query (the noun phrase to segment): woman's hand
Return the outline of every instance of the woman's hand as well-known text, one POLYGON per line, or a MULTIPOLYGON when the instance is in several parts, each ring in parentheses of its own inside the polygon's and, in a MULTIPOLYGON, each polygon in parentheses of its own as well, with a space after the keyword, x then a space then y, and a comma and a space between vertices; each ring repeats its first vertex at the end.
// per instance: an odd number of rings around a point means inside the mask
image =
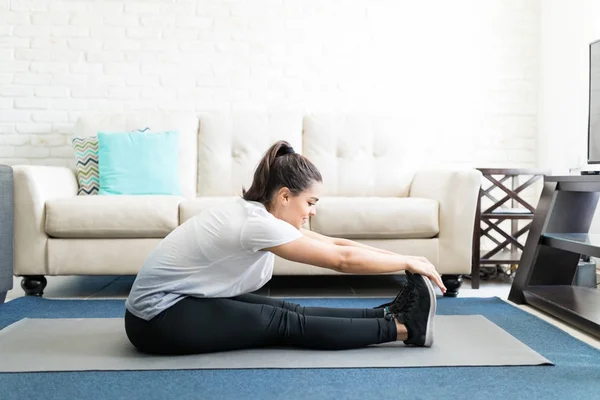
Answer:
POLYGON ((442 281, 440 274, 436 270, 434 266, 424 257, 408 256, 407 262, 408 266, 407 270, 412 273, 422 275, 427 277, 431 279, 440 289, 442 293, 446 293, 446 288, 442 281))

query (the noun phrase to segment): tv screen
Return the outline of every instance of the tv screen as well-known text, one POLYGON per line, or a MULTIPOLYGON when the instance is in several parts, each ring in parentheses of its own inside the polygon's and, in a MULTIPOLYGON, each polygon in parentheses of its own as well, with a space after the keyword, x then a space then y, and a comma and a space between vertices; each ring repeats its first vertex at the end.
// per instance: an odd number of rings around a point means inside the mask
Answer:
POLYGON ((589 44, 589 92, 588 147, 588 164, 600 164, 600 40, 589 44))

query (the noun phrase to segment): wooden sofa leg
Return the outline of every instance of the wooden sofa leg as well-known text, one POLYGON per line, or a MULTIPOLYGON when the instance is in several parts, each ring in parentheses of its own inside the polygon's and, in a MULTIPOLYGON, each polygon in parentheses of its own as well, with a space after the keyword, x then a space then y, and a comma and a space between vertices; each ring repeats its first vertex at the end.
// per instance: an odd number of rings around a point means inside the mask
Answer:
POLYGON ((41 297, 45 288, 47 284, 47 281, 44 275, 32 275, 30 276, 24 276, 21 282, 21 288, 25 291, 26 295, 32 296, 36 296, 41 297))
POLYGON ((443 297, 457 297, 458 293, 463 281, 462 275, 442 275, 442 280, 447 290, 443 297))
POLYGON ((0 293, 0 305, 3 304, 7 296, 7 292, 4 292, 0 293))

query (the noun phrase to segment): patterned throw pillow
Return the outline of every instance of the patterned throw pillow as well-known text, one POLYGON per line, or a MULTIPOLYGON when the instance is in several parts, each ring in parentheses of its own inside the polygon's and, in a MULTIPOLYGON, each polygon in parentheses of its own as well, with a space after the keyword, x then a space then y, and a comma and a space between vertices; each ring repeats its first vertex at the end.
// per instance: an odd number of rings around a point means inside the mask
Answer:
POLYGON ((78 195, 97 195, 99 191, 98 153, 98 138, 94 135, 89 137, 73 137, 72 144, 75 152, 76 166, 76 174, 79 185, 78 195))

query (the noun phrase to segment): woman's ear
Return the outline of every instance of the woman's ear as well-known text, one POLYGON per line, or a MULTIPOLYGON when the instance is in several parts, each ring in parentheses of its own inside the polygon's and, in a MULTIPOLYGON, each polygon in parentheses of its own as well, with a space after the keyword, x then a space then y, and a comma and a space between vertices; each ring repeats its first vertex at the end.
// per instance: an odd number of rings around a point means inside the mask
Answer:
POLYGON ((281 200, 284 204, 288 202, 290 198, 291 193, 288 188, 284 187, 280 189, 277 194, 277 198, 281 200))
POLYGON ((281 188, 279 193, 284 203, 288 203, 290 201, 291 197, 291 191, 286 187, 282 187, 284 188, 281 188))

